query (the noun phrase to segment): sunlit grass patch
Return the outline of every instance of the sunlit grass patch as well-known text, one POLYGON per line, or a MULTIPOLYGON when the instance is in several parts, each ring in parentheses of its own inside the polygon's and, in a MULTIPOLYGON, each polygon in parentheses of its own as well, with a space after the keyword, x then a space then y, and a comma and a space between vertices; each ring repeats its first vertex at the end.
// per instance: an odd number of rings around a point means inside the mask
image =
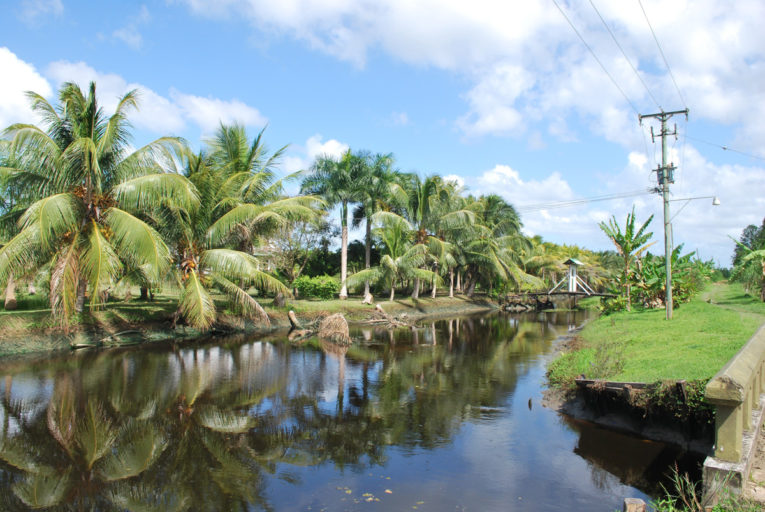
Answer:
POLYGON ((570 384, 577 375, 583 374, 588 378, 599 378, 618 381, 653 382, 664 380, 686 380, 709 379, 742 347, 765 321, 765 304, 756 298, 744 294, 740 286, 736 284, 715 283, 697 298, 675 310, 673 319, 667 322, 664 310, 638 310, 618 313, 602 317, 588 324, 581 333, 582 349, 562 355, 550 365, 550 381, 558 385, 570 384), (618 354, 620 364, 612 364, 613 354, 618 354))

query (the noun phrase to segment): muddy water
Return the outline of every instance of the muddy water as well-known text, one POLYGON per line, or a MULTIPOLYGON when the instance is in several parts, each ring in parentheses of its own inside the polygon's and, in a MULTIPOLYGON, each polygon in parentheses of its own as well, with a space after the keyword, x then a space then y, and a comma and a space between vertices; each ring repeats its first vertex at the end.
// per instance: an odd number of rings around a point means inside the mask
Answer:
POLYGON ((555 338, 582 322, 582 313, 547 313, 524 316, 497 314, 424 323, 418 329, 358 329, 351 333, 357 342, 346 352, 316 341, 294 348, 280 339, 222 339, 210 344, 84 352, 44 359, 0 363, 0 510, 296 510, 539 511, 620 509, 623 497, 651 498, 674 461, 684 456, 671 447, 607 431, 587 423, 571 420, 540 406, 545 367, 555 338))

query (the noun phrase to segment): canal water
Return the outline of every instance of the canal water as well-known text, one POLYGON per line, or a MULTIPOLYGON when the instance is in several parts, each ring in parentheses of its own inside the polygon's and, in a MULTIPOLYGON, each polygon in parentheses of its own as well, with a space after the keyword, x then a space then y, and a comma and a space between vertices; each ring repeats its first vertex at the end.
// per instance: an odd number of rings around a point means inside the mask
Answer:
POLYGON ((192 345, 87 351, 39 359, 0 362, 0 510, 266 510, 551 511, 568 510, 609 511, 620 509, 624 497, 652 498, 680 453, 670 446, 604 430, 589 423, 573 420, 541 406, 545 365, 552 356, 555 339, 584 321, 583 312, 548 312, 529 315, 492 314, 424 323, 415 329, 352 329, 355 344, 346 351, 314 340, 296 348, 278 336, 272 339, 235 337, 192 345))

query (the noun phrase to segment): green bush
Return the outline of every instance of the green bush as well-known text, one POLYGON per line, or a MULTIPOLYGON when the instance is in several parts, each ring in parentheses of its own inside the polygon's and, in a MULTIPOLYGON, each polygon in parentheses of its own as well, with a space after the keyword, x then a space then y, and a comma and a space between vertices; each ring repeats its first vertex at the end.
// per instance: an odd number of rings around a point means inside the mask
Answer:
POLYGON ((293 282, 293 286, 298 292, 299 297, 304 298, 310 298, 331 299, 339 293, 340 287, 339 281, 332 277, 327 275, 310 277, 304 275, 299 277, 293 282))
POLYGON ((614 297, 602 297, 599 307, 600 312, 604 315, 608 315, 614 313, 626 310, 626 299, 622 296, 618 296, 614 297))

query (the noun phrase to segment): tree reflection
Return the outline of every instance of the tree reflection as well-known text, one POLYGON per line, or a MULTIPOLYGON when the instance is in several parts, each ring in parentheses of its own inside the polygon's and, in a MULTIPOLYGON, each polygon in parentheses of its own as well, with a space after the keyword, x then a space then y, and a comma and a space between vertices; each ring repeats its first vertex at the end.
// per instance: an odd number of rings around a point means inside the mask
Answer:
POLYGON ((44 413, 30 417, 23 402, 13 402, 8 391, 2 405, 5 422, 14 421, 15 429, 4 427, 0 444, 0 458, 4 464, 0 489, 6 509, 43 508, 54 510, 246 510, 249 504, 259 504, 267 509, 261 474, 267 463, 250 444, 247 434, 258 427, 258 420, 247 411, 278 389, 278 384, 266 386, 252 378, 252 367, 244 364, 227 379, 217 378, 215 365, 221 362, 208 360, 177 363, 177 357, 159 357, 133 354, 132 358, 98 357, 89 360, 89 369, 97 361, 94 371, 79 370, 57 374, 53 380, 53 392, 44 413), (173 382, 158 380, 176 374, 173 382))
POLYGON ((516 317, 498 316, 440 321, 412 329, 367 329, 364 343, 344 350, 327 343, 313 349, 235 340, 177 350, 150 349, 96 352, 54 360, 33 371, 16 369, 5 377, 0 438, 0 509, 42 508, 53 510, 236 510, 269 509, 267 490, 268 480, 275 477, 298 483, 297 467, 330 464, 343 469, 385 464, 388 446, 428 450, 451 442, 463 423, 499 414, 512 395, 519 377, 529 366, 524 363, 548 349, 554 321, 545 326, 516 317), (33 373, 39 383, 39 394, 21 391, 13 374, 33 373))

